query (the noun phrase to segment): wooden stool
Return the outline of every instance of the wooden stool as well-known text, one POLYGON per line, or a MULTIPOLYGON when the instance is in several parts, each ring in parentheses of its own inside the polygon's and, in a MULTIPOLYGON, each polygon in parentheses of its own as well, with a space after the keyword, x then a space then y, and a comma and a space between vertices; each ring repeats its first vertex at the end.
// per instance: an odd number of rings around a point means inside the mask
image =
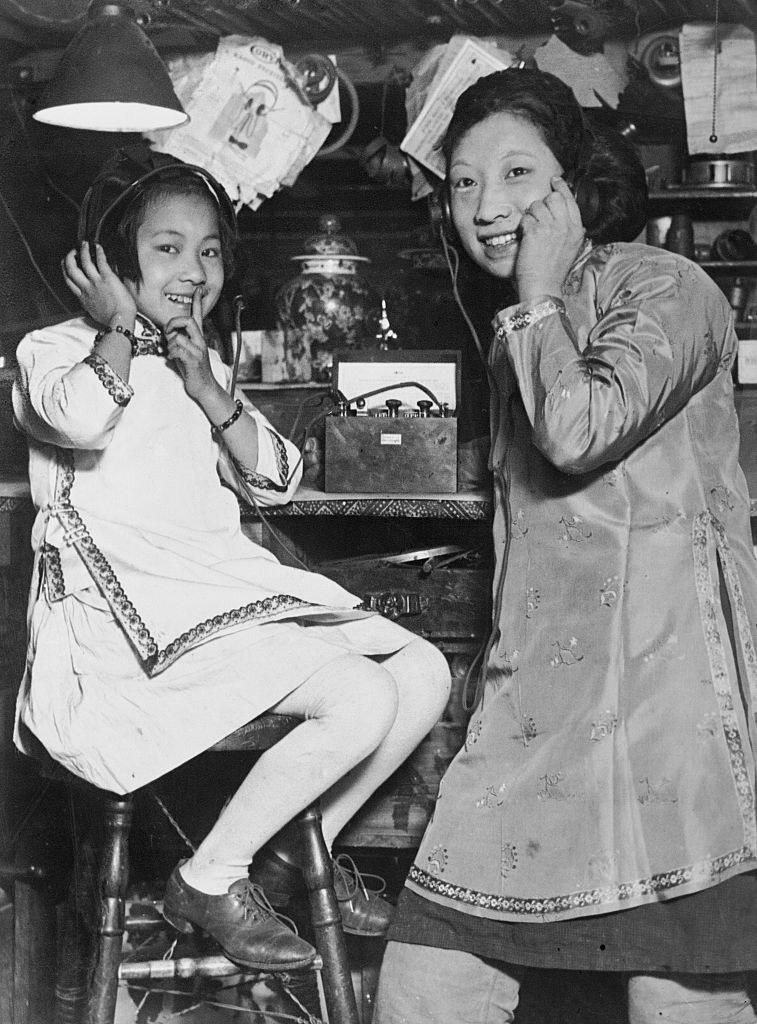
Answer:
POLYGON ((50 898, 45 873, 34 863, 19 864, 0 860, 0 1021, 16 1024, 37 1024, 54 1018, 55 930, 54 902, 50 898))
MULTIPOLYGON (((55 776, 96 791, 102 800, 104 837, 99 857, 98 886, 100 905, 87 990, 87 1024, 112 1024, 115 1013, 125 927, 125 901, 129 872, 128 842, 132 819, 134 794, 121 795, 96 789, 56 764, 50 771, 55 776)), ((322 834, 320 805, 317 801, 296 816, 301 845, 303 872, 316 948, 320 958, 325 1002, 331 1024, 360 1024, 352 982, 340 912, 334 889, 332 861, 322 834)), ((210 748, 209 752, 247 752, 258 754, 274 745, 302 721, 298 717, 264 714, 231 734, 210 748)), ((189 977, 196 972, 189 966, 180 976, 189 977)))

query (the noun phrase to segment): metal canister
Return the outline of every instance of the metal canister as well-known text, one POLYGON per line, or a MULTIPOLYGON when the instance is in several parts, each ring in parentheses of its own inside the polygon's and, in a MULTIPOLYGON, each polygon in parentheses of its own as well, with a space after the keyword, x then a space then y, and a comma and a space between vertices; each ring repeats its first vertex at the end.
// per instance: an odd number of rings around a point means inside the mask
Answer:
POLYGON ((737 320, 741 319, 746 305, 748 290, 744 278, 736 277, 727 295, 729 303, 736 315, 737 320))

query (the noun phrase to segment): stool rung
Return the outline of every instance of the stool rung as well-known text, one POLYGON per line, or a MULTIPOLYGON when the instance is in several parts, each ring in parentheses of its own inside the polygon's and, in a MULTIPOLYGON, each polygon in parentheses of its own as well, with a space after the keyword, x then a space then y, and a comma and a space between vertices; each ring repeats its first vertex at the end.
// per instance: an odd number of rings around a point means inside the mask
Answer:
MULTIPOLYGON (((124 961, 120 964, 118 972, 119 981, 131 981, 152 979, 189 978, 198 976, 217 977, 238 974, 272 974, 277 972, 257 970, 236 964, 223 955, 214 955, 201 957, 184 957, 133 962, 124 961)), ((321 970, 323 965, 319 955, 306 970, 321 970)))

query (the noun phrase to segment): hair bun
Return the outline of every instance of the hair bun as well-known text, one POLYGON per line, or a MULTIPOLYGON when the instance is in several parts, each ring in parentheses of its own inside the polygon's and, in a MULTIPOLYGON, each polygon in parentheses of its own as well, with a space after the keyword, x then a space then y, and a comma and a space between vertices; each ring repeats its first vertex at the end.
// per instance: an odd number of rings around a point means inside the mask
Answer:
POLYGON ((592 130, 592 141, 576 172, 577 198, 588 237, 598 245, 614 241, 633 241, 644 230, 648 217, 647 205, 648 195, 645 171, 633 146, 615 130, 603 127, 592 130), (579 197, 583 192, 583 204, 579 197))

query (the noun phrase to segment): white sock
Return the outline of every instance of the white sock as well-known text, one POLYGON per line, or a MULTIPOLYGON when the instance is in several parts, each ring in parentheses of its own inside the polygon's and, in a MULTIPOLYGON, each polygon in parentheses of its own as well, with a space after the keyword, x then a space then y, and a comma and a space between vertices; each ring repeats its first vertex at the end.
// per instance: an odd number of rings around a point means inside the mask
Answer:
POLYGON ((226 894, 233 883, 242 878, 246 880, 249 864, 231 864, 215 861, 195 863, 193 858, 179 866, 179 873, 186 883, 193 888, 210 895, 221 895, 226 894))

